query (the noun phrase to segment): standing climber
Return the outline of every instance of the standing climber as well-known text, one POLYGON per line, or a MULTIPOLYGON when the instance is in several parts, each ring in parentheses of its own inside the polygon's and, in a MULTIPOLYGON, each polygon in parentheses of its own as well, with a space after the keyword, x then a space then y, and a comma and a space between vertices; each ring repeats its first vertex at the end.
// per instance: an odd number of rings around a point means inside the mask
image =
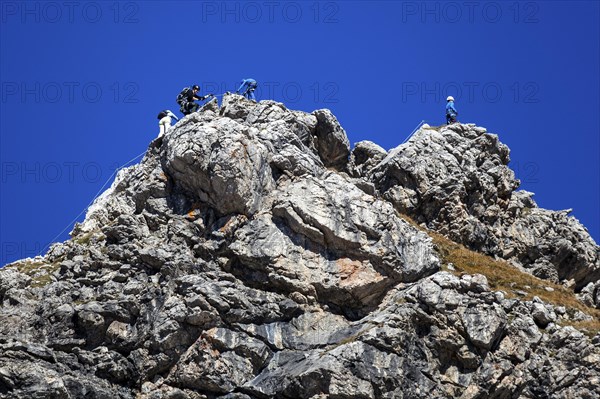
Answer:
POLYGON ((160 132, 158 137, 162 137, 167 131, 170 126, 171 126, 172 118, 176 118, 174 119, 177 120, 179 119, 169 110, 162 110, 158 115, 160 132))
POLYGON ((254 92, 258 85, 256 81, 256 80, 249 78, 248 79, 244 79, 241 83, 241 84, 236 93, 240 94, 248 99, 252 100, 256 100, 254 93, 254 92))
POLYGON ((197 94, 201 88, 197 85, 193 85, 192 87, 187 87, 182 90, 177 97, 176 101, 180 106, 180 112, 185 115, 195 112, 199 109, 200 105, 193 101, 203 101, 211 97, 215 97, 212 93, 205 96, 198 96, 197 94))
POLYGON ((454 105, 454 100, 453 96, 448 96, 447 98, 446 111, 446 116, 447 124, 456 123, 457 121, 456 116, 457 118, 458 113, 454 105))

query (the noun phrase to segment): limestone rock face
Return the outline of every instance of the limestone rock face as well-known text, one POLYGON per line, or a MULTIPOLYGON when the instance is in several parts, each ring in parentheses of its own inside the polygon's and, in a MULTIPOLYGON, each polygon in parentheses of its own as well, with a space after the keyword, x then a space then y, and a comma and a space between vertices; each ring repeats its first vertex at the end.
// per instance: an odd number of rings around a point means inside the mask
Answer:
POLYGON ((508 147, 500 142, 497 135, 487 133, 486 129, 472 125, 453 124, 436 130, 425 125, 406 143, 390 151, 384 159, 363 174, 366 179, 374 183, 379 193, 400 211, 410 215, 419 223, 475 250, 505 259, 528 270, 536 276, 557 282, 574 280, 577 290, 600 279, 600 250, 585 228, 574 218, 568 216, 570 211, 550 211, 538 208, 529 192, 516 190, 520 183, 508 165, 510 160, 508 147))
POLYGON ((599 306, 598 248, 581 225, 565 213, 538 209, 529 193, 514 191, 519 185, 508 165, 508 148, 479 126, 457 124, 437 130, 425 126, 407 143, 388 152, 371 142, 359 142, 352 151, 344 130, 328 109, 305 114, 273 101, 253 102, 236 95, 226 95, 220 107, 215 100, 178 122, 173 129, 151 143, 141 163, 120 171, 113 185, 91 207, 84 222, 76 226, 69 241, 54 245, 44 257, 19 261, 0 270, 0 398, 184 398, 195 399, 334 398, 597 398, 600 384, 600 336, 590 337, 561 321, 590 321, 585 312, 572 313, 537 299, 509 299, 481 274, 454 275, 440 269, 442 263, 429 235, 406 220, 402 213, 472 248, 501 257, 544 278, 570 281, 583 304, 599 306))

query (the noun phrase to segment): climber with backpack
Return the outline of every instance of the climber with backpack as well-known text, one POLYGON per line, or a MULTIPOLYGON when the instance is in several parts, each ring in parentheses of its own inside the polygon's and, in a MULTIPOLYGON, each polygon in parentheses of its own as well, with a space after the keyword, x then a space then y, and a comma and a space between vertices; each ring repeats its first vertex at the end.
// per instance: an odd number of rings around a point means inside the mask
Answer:
POLYGON ((159 129, 160 129, 158 137, 162 137, 167 131, 170 126, 171 126, 172 119, 173 117, 176 121, 177 120, 179 119, 169 110, 164 110, 159 113, 157 117, 159 120, 159 129))
POLYGON ((198 96, 197 94, 201 88, 197 85, 192 85, 194 86, 184 88, 177 97, 176 101, 180 106, 180 112, 185 115, 195 112, 199 109, 200 105, 193 101, 202 101, 215 96, 212 93, 205 96, 198 96))
POLYGON ((453 96, 448 96, 447 98, 446 111, 446 116, 447 124, 456 123, 457 121, 456 116, 457 118, 458 113, 454 105, 454 100, 453 96))
POLYGON ((258 85, 256 81, 257 80, 255 80, 251 78, 247 78, 249 79, 244 79, 241 83, 241 84, 236 93, 240 94, 248 99, 256 101, 256 99, 254 93, 258 85))

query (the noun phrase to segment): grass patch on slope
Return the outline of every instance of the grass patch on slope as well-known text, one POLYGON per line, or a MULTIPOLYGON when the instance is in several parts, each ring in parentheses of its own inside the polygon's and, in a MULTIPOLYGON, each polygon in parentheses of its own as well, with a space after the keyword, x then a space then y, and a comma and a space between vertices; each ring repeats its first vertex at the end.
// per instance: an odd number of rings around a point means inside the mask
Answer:
POLYGON ((21 273, 28 275, 32 279, 29 287, 36 288, 43 287, 52 282, 53 280, 52 274, 59 270, 60 266, 60 262, 56 262, 51 264, 36 260, 37 259, 25 259, 12 264, 7 267, 14 267, 21 273))
POLYGON ((595 318, 589 321, 574 321, 560 320, 560 325, 570 325, 581 330, 585 330, 592 335, 600 332, 600 310, 587 306, 577 299, 573 291, 551 281, 541 279, 520 270, 506 261, 496 260, 489 256, 468 249, 464 246, 453 241, 438 233, 424 229, 408 216, 401 214, 399 216, 431 237, 442 261, 442 269, 458 276, 465 274, 480 274, 485 275, 492 290, 505 292, 508 298, 519 298, 525 300, 531 300, 535 295, 543 301, 556 306, 563 306, 569 311, 578 310, 595 318), (450 263, 454 266, 455 271, 448 267, 450 263))

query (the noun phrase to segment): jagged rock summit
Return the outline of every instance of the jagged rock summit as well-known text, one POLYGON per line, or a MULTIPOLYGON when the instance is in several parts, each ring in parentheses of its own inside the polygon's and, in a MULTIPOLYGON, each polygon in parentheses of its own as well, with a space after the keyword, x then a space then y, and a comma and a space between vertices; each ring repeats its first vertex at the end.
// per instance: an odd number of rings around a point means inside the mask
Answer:
POLYGON ((572 288, 586 305, 600 308, 599 249, 582 225, 567 213, 539 209, 528 192, 515 191, 519 184, 509 166, 509 149, 479 126, 460 124, 437 128, 425 125, 408 142, 388 152, 371 142, 359 142, 352 151, 345 132, 330 111, 299 112, 273 101, 252 102, 236 95, 226 95, 220 107, 215 100, 177 123, 164 137, 154 140, 142 162, 120 172, 111 188, 98 198, 69 241, 54 245, 44 257, 19 261, 0 270, 0 398, 239 398, 600 398, 600 337, 564 324, 575 318, 590 320, 590 316, 547 303, 536 297, 527 301, 493 289, 484 275, 442 271, 443 262, 427 230, 438 232, 477 251, 509 261, 518 269, 572 288))

